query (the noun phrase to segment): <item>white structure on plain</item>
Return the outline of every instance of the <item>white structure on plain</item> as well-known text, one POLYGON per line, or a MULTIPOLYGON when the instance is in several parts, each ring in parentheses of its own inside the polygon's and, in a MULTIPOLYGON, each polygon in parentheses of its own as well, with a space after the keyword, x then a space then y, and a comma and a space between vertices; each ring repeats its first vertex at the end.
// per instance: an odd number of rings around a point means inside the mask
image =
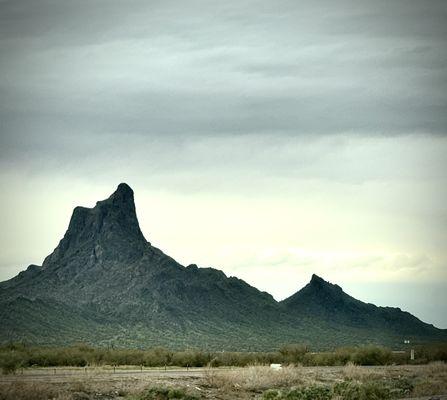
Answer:
POLYGON ((282 369, 282 365, 281 364, 277 364, 273 363, 271 365, 270 363, 270 368, 274 370, 280 370, 282 369))

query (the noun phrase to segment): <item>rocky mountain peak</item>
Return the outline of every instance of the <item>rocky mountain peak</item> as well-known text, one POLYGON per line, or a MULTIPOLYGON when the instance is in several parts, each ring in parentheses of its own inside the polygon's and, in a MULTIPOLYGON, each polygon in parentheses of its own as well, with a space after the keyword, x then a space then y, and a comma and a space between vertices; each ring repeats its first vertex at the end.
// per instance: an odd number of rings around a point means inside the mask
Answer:
POLYGON ((331 283, 327 281, 315 274, 313 274, 309 283, 300 290, 282 302, 284 304, 291 307, 300 307, 304 304, 310 303, 317 304, 343 302, 348 296, 345 294, 340 286, 331 283))
POLYGON ((337 292, 338 291, 342 291, 342 290, 338 285, 330 283, 319 276, 315 274, 313 274, 309 283, 306 287, 317 290, 329 290, 337 292))
POLYGON ((310 279, 310 284, 322 284, 327 283, 324 279, 315 274, 312 274, 311 281, 310 279))
POLYGON ((101 258, 109 253, 115 257, 119 258, 142 253, 147 243, 140 229, 136 213, 133 190, 126 183, 120 183, 113 194, 106 199, 97 202, 95 207, 91 208, 83 207, 75 207, 68 228, 63 238, 53 253, 45 259, 43 266, 56 262, 60 264, 62 259, 75 254, 78 259, 83 254, 90 259, 92 253, 94 260, 101 258))

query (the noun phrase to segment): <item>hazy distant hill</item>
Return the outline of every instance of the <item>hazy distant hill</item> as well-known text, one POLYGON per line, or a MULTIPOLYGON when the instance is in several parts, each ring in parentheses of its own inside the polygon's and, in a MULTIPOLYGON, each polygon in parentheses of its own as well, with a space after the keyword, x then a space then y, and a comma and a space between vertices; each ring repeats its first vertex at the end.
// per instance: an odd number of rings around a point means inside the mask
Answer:
POLYGON ((306 287, 282 302, 276 302, 272 296, 218 270, 210 268, 199 268, 195 265, 184 267, 145 240, 139 226, 136 215, 132 188, 125 184, 120 184, 115 192, 106 200, 97 202, 94 208, 75 207, 67 232, 54 252, 46 258, 41 266, 32 265, 11 280, 0 283, 0 342, 23 340, 38 344, 67 344, 75 342, 86 342, 98 345, 132 346, 136 347, 162 345, 174 348, 196 347, 200 348, 252 350, 271 349, 286 343, 306 343, 318 348, 336 345, 376 343, 391 345, 401 343, 404 338, 416 341, 447 340, 447 332, 424 323, 410 314, 395 308, 385 308, 363 303, 345 294, 340 287, 333 285, 314 275, 306 287))

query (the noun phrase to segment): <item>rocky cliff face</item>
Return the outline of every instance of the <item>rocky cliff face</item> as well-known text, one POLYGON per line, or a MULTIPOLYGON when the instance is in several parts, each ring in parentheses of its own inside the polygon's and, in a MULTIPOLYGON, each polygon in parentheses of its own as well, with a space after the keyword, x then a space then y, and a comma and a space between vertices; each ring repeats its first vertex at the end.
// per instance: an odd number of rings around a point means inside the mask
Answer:
POLYGON ((134 195, 132 189, 123 182, 108 199, 98 202, 94 208, 76 207, 73 212, 68 229, 58 246, 51 255, 47 257, 43 263, 42 268, 60 267, 74 264, 88 268, 95 264, 100 264, 108 261, 131 262, 142 256, 148 245, 139 227, 134 202, 134 195))
POLYGON ((260 291, 243 281, 212 268, 199 268, 195 265, 184 267, 145 240, 138 223, 132 189, 123 182, 108 199, 98 202, 94 208, 76 207, 64 236, 55 250, 44 261, 42 266, 32 265, 11 280, 0 283, 0 341, 21 340, 47 344, 64 344, 83 341, 98 345, 137 346, 162 345, 181 348, 194 346, 204 348, 245 350, 270 349, 285 343, 304 342, 318 347, 373 342, 386 344, 412 337, 422 340, 440 340, 446 333, 422 322, 409 314, 396 309, 382 308, 363 303, 345 294, 339 286, 333 285, 314 275, 306 287, 281 303, 276 302, 269 294, 260 291))

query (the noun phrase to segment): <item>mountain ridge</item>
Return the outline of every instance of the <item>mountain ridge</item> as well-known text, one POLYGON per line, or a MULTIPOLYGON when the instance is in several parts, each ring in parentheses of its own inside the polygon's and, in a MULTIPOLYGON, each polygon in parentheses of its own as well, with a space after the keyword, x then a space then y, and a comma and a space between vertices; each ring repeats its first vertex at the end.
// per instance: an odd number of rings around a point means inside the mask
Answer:
POLYGON ((133 190, 126 183, 121 183, 114 193, 91 208, 77 206, 73 211, 67 231, 53 252, 44 259, 42 266, 32 265, 12 279, 0 283, 0 317, 4 323, 0 328, 0 341, 25 340, 40 344, 63 344, 79 341, 100 345, 119 344, 127 346, 144 346, 163 345, 177 348, 194 346, 217 349, 257 350, 275 348, 285 343, 300 342, 323 348, 333 345, 362 344, 368 343, 389 344, 401 342, 404 335, 422 341, 438 340, 447 337, 447 331, 438 329, 399 309, 384 308, 361 302, 345 293, 340 286, 331 284, 315 274, 307 285, 285 300, 278 302, 269 294, 261 291, 236 277, 227 277, 222 271, 212 268, 200 268, 193 264, 185 267, 146 240, 139 226, 135 207, 133 190))

